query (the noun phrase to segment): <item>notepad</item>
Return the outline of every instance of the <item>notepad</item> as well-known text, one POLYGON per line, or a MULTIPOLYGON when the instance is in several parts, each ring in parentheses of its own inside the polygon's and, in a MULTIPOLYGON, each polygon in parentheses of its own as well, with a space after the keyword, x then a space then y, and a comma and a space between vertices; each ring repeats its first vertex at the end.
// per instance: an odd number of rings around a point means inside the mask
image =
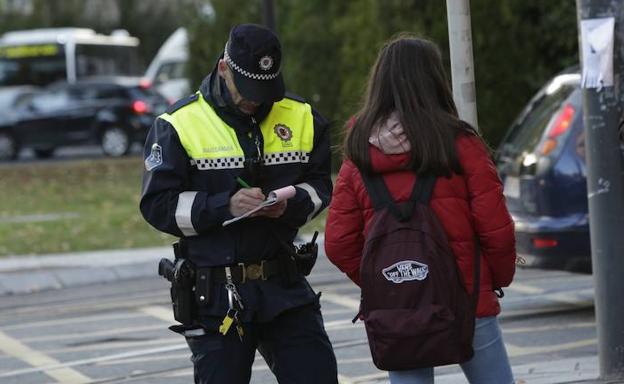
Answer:
POLYGON ((241 215, 225 221, 222 224, 222 226, 226 226, 244 218, 248 217, 254 213, 262 209, 276 204, 280 202, 291 198, 295 196, 296 190, 294 186, 290 185, 269 192, 265 200, 257 206, 241 215))

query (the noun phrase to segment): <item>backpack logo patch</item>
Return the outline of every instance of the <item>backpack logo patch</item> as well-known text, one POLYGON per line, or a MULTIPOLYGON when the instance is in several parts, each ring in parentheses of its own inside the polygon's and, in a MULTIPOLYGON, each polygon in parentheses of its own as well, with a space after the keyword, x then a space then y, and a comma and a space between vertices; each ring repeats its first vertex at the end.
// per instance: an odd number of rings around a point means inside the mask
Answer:
POLYGON ((383 275, 387 280, 397 284, 407 281, 419 280, 420 281, 424 280, 428 274, 428 265, 411 260, 404 260, 396 263, 382 270, 383 275))

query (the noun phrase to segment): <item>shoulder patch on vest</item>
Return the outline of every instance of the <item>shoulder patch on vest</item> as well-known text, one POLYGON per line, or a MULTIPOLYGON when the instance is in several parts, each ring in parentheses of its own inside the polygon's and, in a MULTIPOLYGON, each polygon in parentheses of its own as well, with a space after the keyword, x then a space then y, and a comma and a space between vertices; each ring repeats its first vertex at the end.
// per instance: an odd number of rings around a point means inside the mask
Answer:
POLYGON ((284 97, 293 100, 298 101, 302 103, 306 103, 306 100, 302 97, 293 93, 289 92, 286 92, 284 97))
POLYGON ((190 104, 195 101, 198 100, 199 95, 198 94, 194 94, 183 98, 179 100, 169 107, 166 111, 167 114, 172 114, 183 107, 190 104))

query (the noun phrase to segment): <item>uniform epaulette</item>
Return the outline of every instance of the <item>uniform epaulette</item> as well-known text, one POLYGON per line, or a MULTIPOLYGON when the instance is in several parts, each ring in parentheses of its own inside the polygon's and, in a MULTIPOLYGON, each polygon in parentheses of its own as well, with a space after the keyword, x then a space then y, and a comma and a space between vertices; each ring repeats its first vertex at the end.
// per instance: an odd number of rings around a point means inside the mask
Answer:
POLYGON ((198 100, 199 95, 198 94, 194 94, 183 98, 179 100, 170 106, 166 111, 167 114, 171 114, 183 107, 190 104, 195 101, 198 100))
POLYGON ((302 97, 300 96, 290 92, 286 92, 285 95, 286 98, 290 99, 304 103, 306 103, 306 100, 302 97))

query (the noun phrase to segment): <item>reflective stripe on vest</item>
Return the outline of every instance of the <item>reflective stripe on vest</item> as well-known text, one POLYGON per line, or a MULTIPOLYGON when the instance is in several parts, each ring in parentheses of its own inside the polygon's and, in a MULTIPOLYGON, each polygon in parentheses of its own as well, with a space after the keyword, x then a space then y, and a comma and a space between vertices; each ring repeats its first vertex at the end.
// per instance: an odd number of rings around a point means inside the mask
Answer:
MULTIPOLYGON (((175 129, 186 152, 191 159, 191 163, 201 170, 214 169, 232 169, 244 167, 244 153, 237 139, 235 130, 220 119, 216 112, 200 95, 198 100, 178 110, 172 114, 161 114, 160 118, 170 123, 175 129)), ((313 147, 314 130, 313 123, 313 118, 310 105, 289 99, 284 99, 273 104, 271 111, 261 123, 260 127, 264 140, 264 165, 272 165, 303 162, 307 163, 313 147)))

